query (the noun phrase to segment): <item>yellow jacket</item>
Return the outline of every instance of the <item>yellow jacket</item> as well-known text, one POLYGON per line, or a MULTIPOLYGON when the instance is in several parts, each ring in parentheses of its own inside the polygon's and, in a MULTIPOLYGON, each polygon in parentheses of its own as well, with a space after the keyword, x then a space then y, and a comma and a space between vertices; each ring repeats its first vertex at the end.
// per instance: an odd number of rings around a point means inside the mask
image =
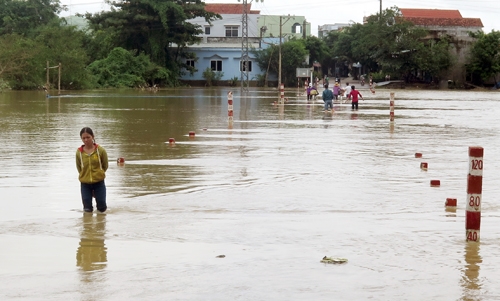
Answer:
POLYGON ((79 181, 82 183, 91 184, 99 182, 105 179, 105 173, 108 168, 108 157, 105 149, 95 143, 95 148, 94 152, 90 155, 84 152, 83 145, 77 149, 76 154, 76 166, 79 173, 79 181))

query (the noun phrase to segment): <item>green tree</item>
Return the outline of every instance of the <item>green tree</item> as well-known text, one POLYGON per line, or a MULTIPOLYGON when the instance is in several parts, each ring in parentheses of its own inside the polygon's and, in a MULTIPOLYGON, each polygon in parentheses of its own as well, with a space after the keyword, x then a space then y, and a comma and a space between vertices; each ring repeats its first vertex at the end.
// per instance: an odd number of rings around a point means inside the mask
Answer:
POLYGON ((427 39, 428 31, 403 19, 398 8, 394 7, 383 11, 381 18, 379 15, 369 17, 366 24, 354 24, 337 35, 329 35, 326 40, 327 46, 333 42, 332 56, 343 61, 347 61, 351 64, 357 62, 361 63, 365 72, 381 72, 394 74, 409 81, 418 73, 424 72, 429 78, 439 77, 440 73, 450 66, 452 59, 449 50, 450 42, 446 39, 427 39))
MULTIPOLYGON (((358 61, 355 61, 355 56, 352 52, 351 46, 355 37, 360 24, 353 24, 352 26, 347 28, 342 32, 334 31, 329 32, 327 36, 324 39, 326 46, 329 50, 329 55, 321 64, 323 68, 323 71, 331 69, 334 74, 337 67, 339 68, 340 76, 346 76, 349 71, 349 66, 358 61)), ((358 75, 358 69, 353 69, 351 75, 356 79, 358 75)))
MULTIPOLYGON (((302 40, 292 39, 281 45, 282 61, 282 81, 286 86, 296 85, 296 68, 306 67, 305 59, 308 53, 302 40)), ((279 48, 276 44, 261 50, 255 50, 254 53, 257 63, 262 70, 269 70, 269 72, 278 75, 279 73, 279 48)))
POLYGON ((58 15, 63 9, 59 0, 0 0, 0 35, 18 33, 16 34, 26 35, 36 28, 50 23, 55 20, 59 19, 58 15))
POLYGON ((84 47, 88 55, 91 62, 102 59, 106 58, 109 54, 114 48, 118 47, 118 43, 116 43, 116 36, 119 34, 111 28, 107 28, 105 29, 100 29, 88 32, 84 38, 84 47))
POLYGON ((276 45, 271 45, 264 49, 257 50, 255 49, 252 50, 253 54, 254 54, 256 63, 258 64, 261 70, 266 70, 263 79, 263 86, 268 86, 269 73, 277 74, 278 67, 278 63, 279 47, 276 45))
POLYGON ((352 47, 352 52, 358 56, 356 60, 368 68, 367 72, 374 72, 383 69, 399 70, 400 73, 405 74, 415 67, 412 58, 421 45, 420 39, 426 35, 426 31, 415 27, 410 23, 399 17, 399 9, 393 8, 384 10, 381 17, 378 15, 369 17, 366 24, 360 27, 356 37, 353 42, 352 47))
POLYGON ((124 2, 107 1, 112 7, 111 11, 94 14, 86 14, 86 18, 90 21, 90 28, 95 32, 111 29, 113 34, 106 36, 113 40, 108 44, 114 47, 120 47, 150 56, 151 61, 170 70, 168 82, 176 84, 183 67, 187 67, 183 61, 187 56, 186 47, 201 40, 197 35, 202 33, 201 26, 190 23, 185 21, 198 17, 202 17, 209 22, 221 17, 216 14, 205 12, 203 0, 131 0, 124 2))
POLYGON ((295 86, 297 81, 296 74, 296 68, 306 67, 305 63, 305 59, 308 53, 302 41, 295 39, 293 39, 282 44, 282 70, 283 82, 288 86, 295 86))
POLYGON ((41 76, 44 67, 41 67, 37 62, 36 57, 43 50, 43 46, 30 39, 21 36, 17 34, 6 34, 0 36, 0 77, 13 88, 26 87, 35 88, 43 82, 41 76), (41 72, 36 72, 37 69, 41 72))
POLYGON ((137 55, 131 51, 118 47, 112 50, 107 58, 93 62, 88 67, 89 72, 93 75, 98 86, 107 88, 110 87, 138 87, 146 84, 148 75, 160 76, 164 71, 155 69, 155 65, 151 63, 148 56, 142 53, 137 55))
POLYGON ((470 62, 467 66, 468 73, 471 73, 474 82, 478 83, 492 78, 496 84, 498 81, 497 76, 500 72, 500 31, 493 30, 490 34, 486 34, 482 32, 472 33, 469 35, 477 39, 471 48, 470 57, 470 62))
POLYGON ((323 66, 323 63, 328 56, 329 56, 329 52, 326 45, 325 41, 314 36, 309 36, 304 40, 300 40, 304 42, 305 49, 309 52, 309 63, 317 62, 321 63, 323 68, 323 73, 326 74, 328 70, 328 66, 323 66))
MULTIPOLYGON (((93 84, 86 67, 90 63, 89 58, 84 48, 85 37, 85 33, 76 29, 74 26, 62 26, 59 21, 55 23, 40 27, 35 30, 35 40, 39 45, 43 45, 42 51, 37 55, 38 69, 40 73, 44 76, 45 72, 46 61, 49 61, 52 66, 61 63, 62 68, 61 77, 61 87, 64 89, 77 89, 92 88, 93 84)), ((51 71, 49 81, 55 86, 58 80, 58 72, 51 71)))
MULTIPOLYGON (((450 50, 450 43, 447 37, 434 40, 425 41, 425 44, 421 45, 418 52, 414 54, 415 68, 416 70, 420 71, 425 81, 431 81, 438 82, 442 78, 441 74, 451 66, 453 59, 450 50)), ((395 70, 391 70, 391 73, 396 73, 395 70)))

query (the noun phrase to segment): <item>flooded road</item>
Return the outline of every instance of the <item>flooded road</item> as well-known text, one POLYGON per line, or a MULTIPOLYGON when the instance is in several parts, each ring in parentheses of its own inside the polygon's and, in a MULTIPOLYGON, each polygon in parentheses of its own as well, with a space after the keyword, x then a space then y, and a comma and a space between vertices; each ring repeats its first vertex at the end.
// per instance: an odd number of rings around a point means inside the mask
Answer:
POLYGON ((0 218, 0 300, 500 300, 499 272, 500 264, 500 122, 500 92, 426 91, 395 90, 395 123, 389 123, 389 90, 379 89, 374 96, 362 89, 365 100, 355 112, 346 104, 336 104, 334 114, 324 113, 322 101, 308 102, 294 90, 285 91, 289 101, 283 106, 275 105, 277 90, 253 90, 244 98, 234 89, 234 121, 230 123, 227 116, 227 89, 191 88, 154 93, 134 91, 96 91, 46 98, 42 92, 0 92, 0 191, 3 208, 0 218), (87 125, 93 129, 98 143, 106 149, 111 162, 106 177, 109 211, 105 214, 83 214, 74 152, 81 144, 78 131, 87 125), (469 146, 484 146, 483 198, 480 243, 465 242, 465 207, 469 146), (324 256, 348 258, 348 263, 337 265, 319 263, 324 256), (457 210, 444 209, 445 198, 458 198, 457 210), (441 187, 429 187, 432 178, 441 180, 441 187), (420 162, 428 162, 428 171, 421 171, 420 162), (115 162, 118 157, 126 158, 122 167, 115 162), (423 158, 415 158, 415 152, 423 152, 423 158), (175 138, 175 145, 168 144, 169 138, 175 138), (187 135, 195 130, 194 139, 187 135))

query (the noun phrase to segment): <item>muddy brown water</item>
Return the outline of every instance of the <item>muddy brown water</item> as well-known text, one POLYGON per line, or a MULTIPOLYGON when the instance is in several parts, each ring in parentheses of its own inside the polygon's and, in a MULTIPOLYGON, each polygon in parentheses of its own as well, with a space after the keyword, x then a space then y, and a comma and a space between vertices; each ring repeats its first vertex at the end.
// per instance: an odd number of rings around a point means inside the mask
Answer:
POLYGON ((358 111, 351 111, 349 105, 335 104, 335 114, 324 114, 322 101, 308 102, 293 89, 285 91, 288 101, 284 106, 274 105, 278 92, 272 89, 252 90, 245 98, 235 89, 233 123, 227 122, 227 88, 215 89, 196 88, 161 91, 155 93, 125 90, 77 92, 47 99, 42 92, 0 92, 0 189, 2 208, 0 219, 0 300, 499 300, 500 236, 500 122, 500 92, 483 92, 395 90, 395 123, 389 123, 389 90, 380 89, 373 95, 362 89, 365 99, 358 111), (111 162, 106 178, 109 211, 103 215, 82 213, 74 152, 81 143, 79 132, 84 125, 94 129, 97 142, 106 149, 111 162), (465 242, 465 204, 469 146, 484 146, 483 204, 480 243, 465 242), (324 256, 348 258, 348 263, 337 265, 319 263, 324 256), (447 197, 458 198, 457 210, 445 210, 444 203, 447 197), (440 179, 441 187, 429 187, 430 179, 440 179), (420 170, 420 162, 428 162, 428 171, 420 170), (120 156, 126 159, 122 167, 115 162, 120 156), (188 137, 189 130, 197 132, 194 139, 188 137), (421 160, 414 157, 415 151, 423 153, 421 160), (169 138, 176 139, 175 145, 168 144, 169 138))

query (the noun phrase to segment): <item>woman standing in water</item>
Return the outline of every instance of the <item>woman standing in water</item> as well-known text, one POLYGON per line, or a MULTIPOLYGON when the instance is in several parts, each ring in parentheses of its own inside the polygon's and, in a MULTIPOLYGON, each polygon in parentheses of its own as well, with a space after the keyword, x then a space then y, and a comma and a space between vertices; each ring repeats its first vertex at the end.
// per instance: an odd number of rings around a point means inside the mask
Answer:
POLYGON ((83 207, 85 212, 93 212, 92 197, 95 197, 97 210, 100 212, 105 212, 107 208, 106 199, 105 173, 108 167, 108 157, 104 148, 95 143, 94 133, 90 127, 84 127, 80 132, 80 136, 84 144, 76 150, 76 166, 79 173, 79 180, 81 183, 81 192, 83 207))

